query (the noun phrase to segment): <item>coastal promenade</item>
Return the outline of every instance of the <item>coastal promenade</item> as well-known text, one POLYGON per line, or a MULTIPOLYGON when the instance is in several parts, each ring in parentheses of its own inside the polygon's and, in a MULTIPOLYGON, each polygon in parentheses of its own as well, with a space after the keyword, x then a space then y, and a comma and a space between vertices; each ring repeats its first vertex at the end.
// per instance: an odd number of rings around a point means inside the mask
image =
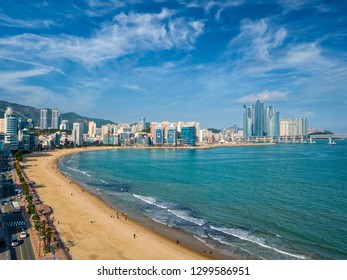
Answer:
POLYGON ((208 259, 201 251, 208 249, 203 247, 192 250, 187 248, 182 244, 177 244, 175 239, 165 237, 146 227, 133 221, 120 212, 117 219, 117 210, 110 207, 97 197, 89 193, 76 183, 59 172, 56 168, 56 161, 61 157, 71 153, 101 149, 115 149, 112 147, 82 148, 33 153, 25 156, 21 164, 29 180, 34 181, 37 186, 36 190, 43 203, 50 205, 53 209, 54 223, 57 230, 73 259, 90 260, 104 259, 145 260, 155 259, 159 260, 180 259, 208 259))
MULTIPOLYGON (((27 204, 23 196, 20 200, 20 205, 23 210, 23 215, 28 224, 27 225, 28 239, 31 242, 35 257, 36 260, 45 260, 49 259, 64 260, 71 260, 71 256, 64 245, 58 231, 57 231, 53 220, 49 220, 49 225, 52 230, 52 235, 53 243, 51 241, 52 251, 45 254, 43 250, 39 234, 35 229, 33 222, 29 214, 26 210, 27 204)), ((30 195, 35 196, 38 200, 40 199, 35 189, 35 184, 31 181, 30 181, 25 172, 21 169, 21 173, 25 181, 28 185, 30 190, 30 195)), ((19 187, 21 184, 20 180, 15 170, 12 170, 12 177, 14 181, 15 185, 19 187)), ((44 220, 44 217, 41 218, 44 220)))

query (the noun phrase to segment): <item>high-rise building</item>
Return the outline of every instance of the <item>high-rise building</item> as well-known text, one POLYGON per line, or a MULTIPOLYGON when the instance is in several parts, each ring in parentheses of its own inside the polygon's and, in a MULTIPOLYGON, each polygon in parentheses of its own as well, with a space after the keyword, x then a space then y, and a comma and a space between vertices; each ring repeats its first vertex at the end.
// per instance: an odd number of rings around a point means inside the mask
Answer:
POLYGON ((271 106, 269 106, 268 108, 267 106, 266 117, 266 127, 267 135, 265 136, 272 137, 277 137, 280 135, 279 126, 279 112, 276 112, 276 111, 275 107, 271 106))
POLYGON ((194 126, 188 126, 186 127, 182 127, 181 130, 181 145, 186 146, 195 146, 196 144, 196 127, 194 126))
POLYGON ((307 136, 308 134, 308 122, 307 118, 297 118, 293 119, 281 119, 280 122, 280 136, 285 137, 290 137, 307 136))
POLYGON ((244 105, 243 121, 244 137, 248 138, 249 137, 279 137, 279 114, 274 106, 268 106, 258 100, 255 104, 251 105, 244 105))
POLYGON ((139 122, 139 131, 143 131, 143 130, 147 129, 146 124, 146 122, 145 117, 142 117, 139 122))
POLYGON ((175 126, 171 125, 170 124, 168 131, 167 144, 170 146, 176 146, 177 144, 177 128, 175 126))
POLYGON ((61 114, 59 110, 57 109, 52 109, 52 115, 51 128, 54 129, 58 129, 60 128, 61 120, 61 114))
POLYGON ((151 122, 150 125, 150 137, 154 142, 155 140, 156 135, 155 131, 156 133, 156 128, 158 125, 158 123, 156 122, 151 122))
POLYGON ((100 128, 102 128, 102 133, 103 137, 105 135, 109 136, 107 135, 112 135, 118 132, 118 126, 114 124, 106 124, 108 125, 104 125, 100 128))
POLYGON ((8 107, 4 114, 5 124, 5 144, 9 144, 10 150, 18 150, 18 129, 17 116, 13 111, 11 107, 8 107))
POLYGON ((95 137, 96 133, 96 123, 93 121, 89 121, 88 126, 88 136, 92 138, 95 137))
POLYGON ((6 132, 5 127, 5 118, 0 118, 0 133, 5 133, 6 132))
POLYGON ((73 123, 73 125, 72 136, 74 145, 81 145, 83 144, 83 140, 84 124, 82 123, 73 123))
POLYGON ((164 136, 165 138, 164 132, 164 128, 160 126, 158 126, 157 128, 156 126, 155 133, 155 144, 158 145, 163 145, 164 143, 164 136))
POLYGON ((41 130, 49 128, 47 126, 47 116, 48 110, 44 108, 40 110, 40 126, 41 130))

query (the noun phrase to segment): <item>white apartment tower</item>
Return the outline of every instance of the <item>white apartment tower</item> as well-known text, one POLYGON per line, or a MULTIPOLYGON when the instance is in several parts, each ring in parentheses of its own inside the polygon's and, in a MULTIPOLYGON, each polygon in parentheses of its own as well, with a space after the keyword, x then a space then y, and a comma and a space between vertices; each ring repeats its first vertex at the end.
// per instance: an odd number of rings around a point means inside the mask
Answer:
POLYGON ((88 136, 92 138, 95 137, 96 133, 96 123, 93 121, 89 121, 88 126, 88 136))
POLYGON ((280 122, 280 136, 284 137, 288 137, 305 136, 308 134, 308 122, 307 118, 297 118, 293 119, 281 119, 280 122))
POLYGON ((83 143, 83 138, 84 124, 82 123, 73 123, 73 125, 72 136, 74 145, 82 145, 83 143))

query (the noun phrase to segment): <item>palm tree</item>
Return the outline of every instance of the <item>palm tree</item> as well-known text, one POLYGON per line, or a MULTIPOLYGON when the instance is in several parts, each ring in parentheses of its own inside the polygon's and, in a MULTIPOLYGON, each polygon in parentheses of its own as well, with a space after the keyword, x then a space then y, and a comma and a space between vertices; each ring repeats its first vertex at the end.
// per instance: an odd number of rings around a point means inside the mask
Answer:
POLYGON ((50 250, 51 240, 51 239, 53 232, 51 228, 51 227, 47 226, 49 227, 46 227, 44 232, 45 236, 44 241, 45 250, 48 251, 50 250))
POLYGON ((41 225, 40 221, 40 217, 37 212, 36 212, 32 218, 32 220, 33 220, 36 231, 37 231, 39 230, 41 225))
POLYGON ((27 207, 29 214, 34 214, 36 209, 36 206, 34 204, 30 203, 29 203, 27 207))
POLYGON ((29 204, 32 204, 33 200, 33 197, 31 195, 27 195, 25 199, 29 204))

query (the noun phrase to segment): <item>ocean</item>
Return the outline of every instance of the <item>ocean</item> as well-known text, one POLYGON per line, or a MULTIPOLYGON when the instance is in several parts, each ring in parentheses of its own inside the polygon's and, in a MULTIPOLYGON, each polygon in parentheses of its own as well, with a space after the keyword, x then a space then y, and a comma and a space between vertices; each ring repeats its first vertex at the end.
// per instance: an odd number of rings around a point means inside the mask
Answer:
POLYGON ((154 221, 188 233, 218 251, 228 256, 241 256, 247 259, 347 259, 347 140, 339 140, 336 145, 327 145, 327 141, 317 141, 317 144, 279 144, 271 146, 222 147, 204 150, 170 149, 121 149, 87 152, 69 155, 59 160, 58 165, 59 169, 87 189, 118 209, 139 217, 147 217, 154 221))

